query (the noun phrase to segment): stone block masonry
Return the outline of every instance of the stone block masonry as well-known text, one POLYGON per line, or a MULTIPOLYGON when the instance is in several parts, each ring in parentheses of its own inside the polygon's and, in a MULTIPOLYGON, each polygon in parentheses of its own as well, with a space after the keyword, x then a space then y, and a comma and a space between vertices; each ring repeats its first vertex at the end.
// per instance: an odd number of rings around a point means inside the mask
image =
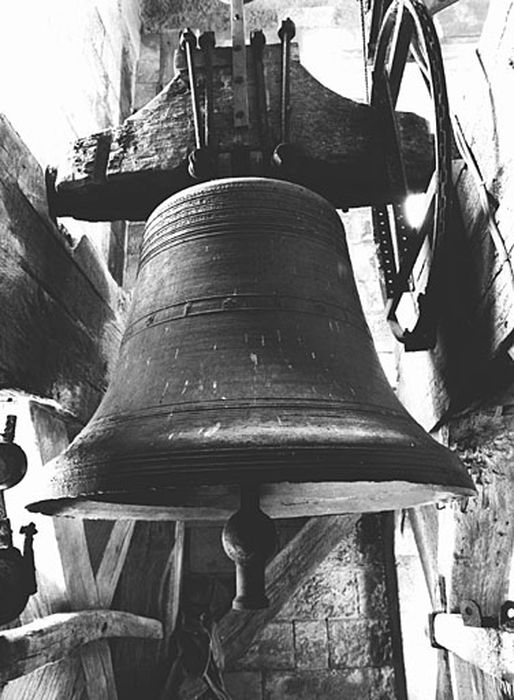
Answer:
MULTIPOLYGON (((288 602, 258 636, 248 650, 226 670, 224 676, 228 691, 234 700, 311 700, 316 697, 325 700, 391 700, 397 696, 384 542, 382 534, 383 515, 365 515, 350 535, 324 561, 310 578, 293 594, 288 602)), ((202 526, 190 529, 189 576, 194 575, 196 584, 201 586, 200 579, 211 582, 215 579, 227 588, 232 578, 219 542, 219 529, 202 526)), ((279 521, 279 533, 285 541, 304 524, 296 521, 279 521)), ((222 604, 227 605, 231 593, 227 590, 222 604)))

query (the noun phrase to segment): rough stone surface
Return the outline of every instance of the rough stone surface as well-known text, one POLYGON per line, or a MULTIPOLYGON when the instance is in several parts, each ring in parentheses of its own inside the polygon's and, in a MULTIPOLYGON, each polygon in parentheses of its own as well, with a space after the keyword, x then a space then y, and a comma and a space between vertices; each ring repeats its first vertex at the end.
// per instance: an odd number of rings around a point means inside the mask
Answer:
POLYGON ((378 667, 391 663, 391 638, 388 626, 381 621, 361 620, 328 620, 328 633, 330 666, 335 668, 378 667))
POLYGON ((327 624, 325 620, 317 620, 308 622, 298 621, 294 622, 295 655, 296 667, 299 669, 324 669, 328 668, 328 657, 327 624))
POLYGON ((397 697, 394 680, 392 640, 389 622, 390 614, 385 572, 385 558, 381 516, 365 515, 351 532, 329 555, 311 578, 298 589, 272 622, 268 624, 243 657, 229 668, 227 676, 234 685, 234 700, 246 697, 240 689, 247 678, 248 693, 255 693, 261 677, 263 691, 262 700, 300 700, 318 698, 322 700, 392 700, 397 697))
POLYGON ((265 675, 264 694, 264 700, 312 700, 316 698, 327 700, 392 700, 395 696, 393 672, 391 668, 375 669, 366 668, 349 671, 306 671, 289 674, 270 673, 265 675))
POLYGON ((362 568, 356 571, 359 613, 364 616, 372 618, 387 617, 388 613, 386 588, 384 572, 380 565, 375 568, 362 568))
POLYGON ((233 700, 262 700, 262 674, 259 672, 239 671, 237 672, 227 673, 224 677, 224 679, 228 693, 233 700))
POLYGON ((352 617, 358 614, 359 609, 357 581, 355 574, 352 570, 340 569, 333 569, 333 564, 329 558, 308 581, 297 594, 285 607, 280 614, 281 619, 290 618, 303 620, 314 619, 325 619, 333 617, 352 617))
POLYGON ((263 632, 236 665, 242 669, 293 669, 295 664, 294 657, 294 649, 293 626, 292 622, 272 622, 265 628, 263 632))

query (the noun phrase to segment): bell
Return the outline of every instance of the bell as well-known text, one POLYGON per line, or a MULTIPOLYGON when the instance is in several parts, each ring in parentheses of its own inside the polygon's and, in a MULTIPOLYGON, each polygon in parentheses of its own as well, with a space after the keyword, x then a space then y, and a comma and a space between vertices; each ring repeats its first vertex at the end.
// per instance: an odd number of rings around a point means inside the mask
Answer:
POLYGON ((42 492, 29 511, 111 519, 225 519, 238 508, 241 486, 258 487, 262 509, 274 518, 398 509, 475 493, 473 484, 456 455, 432 439, 407 413, 388 384, 375 351, 356 290, 342 224, 332 205, 313 192, 292 183, 262 178, 232 178, 201 183, 170 197, 153 212, 146 226, 134 298, 114 377, 94 417, 63 454, 46 467, 42 492))
POLYGON ((261 178, 235 178, 201 183, 173 196, 158 207, 148 221, 142 245, 138 282, 114 377, 94 417, 63 454, 46 467, 40 498, 28 509, 48 514, 110 519, 225 520, 241 506, 224 527, 223 540, 226 552, 236 563, 236 609, 258 609, 268 605, 264 590, 264 564, 275 548, 276 536, 271 518, 391 510, 474 494, 473 483, 455 455, 432 439, 404 410, 385 378, 360 305, 341 222, 329 203, 309 190, 286 182, 261 178))

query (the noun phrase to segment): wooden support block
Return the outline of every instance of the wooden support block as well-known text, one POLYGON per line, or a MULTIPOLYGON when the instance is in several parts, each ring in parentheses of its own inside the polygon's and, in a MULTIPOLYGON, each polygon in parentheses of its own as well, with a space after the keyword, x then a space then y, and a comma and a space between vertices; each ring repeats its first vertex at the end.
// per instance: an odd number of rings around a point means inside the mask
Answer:
MULTIPOLYGON (((57 170, 55 208, 57 215, 93 220, 145 220, 154 208, 171 194, 195 182, 187 173, 187 156, 195 147, 191 110, 191 97, 184 77, 178 76, 158 95, 119 127, 80 139, 73 144, 69 157, 57 170)), ((293 167, 280 172, 271 168, 271 153, 265 152, 262 159, 253 159, 246 174, 284 177, 308 186, 324 195, 337 207, 363 206, 390 200, 394 195, 387 180, 381 141, 382 126, 375 110, 368 105, 349 100, 327 89, 311 76, 293 55, 291 63, 291 107, 290 140, 300 158, 293 167)), ((214 50, 214 115, 217 151, 223 157, 232 153, 237 146, 233 124, 232 55, 229 47, 221 47, 214 50)), ((424 191, 432 168, 433 153, 432 142, 425 120, 414 114, 398 114, 401 140, 409 183, 414 191, 424 191)), ((280 44, 265 46, 263 60, 267 78, 268 118, 273 146, 278 145, 280 129, 280 44)), ((247 145, 250 153, 262 150, 252 56, 248 50, 247 76, 250 111, 247 145)), ((194 61, 201 73, 203 57, 199 51, 194 61)))
POLYGON ((45 665, 59 660, 93 641, 115 637, 129 637, 158 639, 162 638, 162 625, 159 621, 134 615, 130 613, 108 610, 92 610, 82 612, 60 613, 36 620, 26 625, 0 633, 0 684, 27 674, 45 665))
POLYGON ((433 619, 433 636, 436 643, 486 673, 493 676, 497 679, 510 682, 514 681, 514 633, 491 628, 465 626, 460 614, 451 614, 441 613, 435 615, 433 619))

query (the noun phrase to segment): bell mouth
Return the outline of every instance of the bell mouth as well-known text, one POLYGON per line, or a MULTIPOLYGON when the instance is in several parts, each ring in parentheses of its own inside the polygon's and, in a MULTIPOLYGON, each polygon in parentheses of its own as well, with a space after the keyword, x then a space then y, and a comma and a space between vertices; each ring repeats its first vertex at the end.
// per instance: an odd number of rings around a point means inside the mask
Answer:
MULTIPOLYGON (((475 492, 472 488, 464 486, 443 487, 435 484, 422 484, 396 480, 389 482, 370 481, 306 483, 265 483, 259 485, 260 503, 262 510, 273 518, 307 517, 359 512, 376 512, 415 507, 431 503, 473 496, 475 492)), ((122 519, 172 521, 176 520, 195 521, 224 521, 240 507, 240 485, 226 484, 213 486, 201 486, 189 489, 176 489, 170 488, 132 492, 122 492, 74 498, 59 498, 35 502, 29 505, 27 510, 54 516, 66 516, 91 519, 117 520, 122 519)))

